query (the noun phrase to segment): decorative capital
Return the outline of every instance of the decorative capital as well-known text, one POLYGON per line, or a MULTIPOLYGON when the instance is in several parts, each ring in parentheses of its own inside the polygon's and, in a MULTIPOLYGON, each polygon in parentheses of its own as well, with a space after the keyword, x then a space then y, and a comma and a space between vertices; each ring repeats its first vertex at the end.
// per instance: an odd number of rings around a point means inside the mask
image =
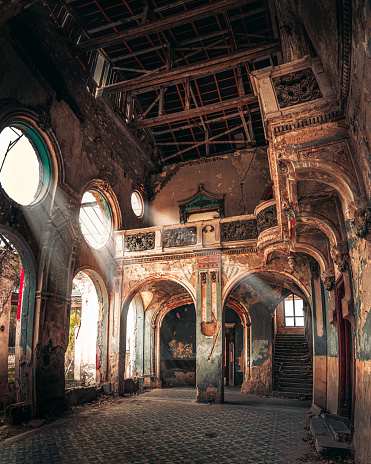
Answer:
POLYGON ((334 289, 335 283, 335 277, 333 276, 329 276, 323 275, 322 274, 321 279, 327 291, 331 291, 334 289))
POLYGON ((367 235, 371 234, 371 208, 367 208, 367 209, 361 212, 361 224, 357 227, 356 234, 359 238, 365 239, 367 235))

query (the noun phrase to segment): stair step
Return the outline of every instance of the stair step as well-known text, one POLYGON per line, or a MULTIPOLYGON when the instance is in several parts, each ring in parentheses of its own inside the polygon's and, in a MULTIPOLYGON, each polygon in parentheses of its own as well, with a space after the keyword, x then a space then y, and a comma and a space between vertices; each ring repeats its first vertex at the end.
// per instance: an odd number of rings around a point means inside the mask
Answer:
POLYGON ((283 386, 285 387, 275 388, 275 391, 286 392, 292 392, 309 395, 312 395, 312 389, 310 388, 301 388, 294 386, 283 386))
POLYGON ((281 391, 279 391, 275 390, 274 392, 273 390, 273 396, 285 398, 286 398, 307 399, 309 399, 308 400, 312 398, 312 393, 308 394, 299 392, 281 391))
POLYGON ((311 433, 313 437, 315 445, 317 451, 324 456, 334 457, 337 456, 346 456, 350 454, 350 447, 349 443, 344 443, 335 441, 331 436, 325 424, 324 420, 320 417, 314 417, 310 419, 310 427, 311 433))
POLYGON ((349 419, 345 417, 329 414, 324 414, 324 422, 327 428, 330 432, 334 440, 338 442, 350 443, 352 439, 352 435, 350 430, 350 426, 349 419))

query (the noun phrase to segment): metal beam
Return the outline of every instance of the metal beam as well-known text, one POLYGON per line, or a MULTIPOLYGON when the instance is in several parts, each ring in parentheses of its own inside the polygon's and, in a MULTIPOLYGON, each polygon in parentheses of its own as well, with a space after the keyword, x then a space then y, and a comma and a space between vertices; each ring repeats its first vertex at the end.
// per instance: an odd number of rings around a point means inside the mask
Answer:
POLYGON ((263 56, 269 55, 279 50, 279 43, 275 41, 270 43, 257 46, 253 48, 244 50, 221 56, 215 59, 183 66, 164 71, 154 73, 150 75, 116 83, 103 87, 98 90, 98 95, 103 93, 108 94, 116 93, 124 91, 134 91, 138 94, 140 90, 146 89, 146 91, 154 90, 156 86, 163 85, 175 84, 180 82, 187 77, 194 78, 224 71, 233 68, 238 64, 247 60, 254 60, 263 56))
POLYGON ((159 126, 165 124, 205 115, 233 108, 237 108, 243 105, 247 105, 253 103, 257 103, 258 99, 253 95, 249 95, 232 99, 192 109, 174 113, 172 113, 158 117, 131 123, 130 126, 134 129, 140 129, 142 128, 159 126))
MULTIPOLYGON (((194 123, 192 124, 188 124, 176 127, 172 127, 170 131, 170 129, 159 131, 153 131, 154 136, 164 135, 192 128, 198 127, 201 125, 198 123, 194 123)), ((209 119, 205 121, 207 125, 210 125, 217 122, 222 122, 222 121, 239 117, 239 113, 230 113, 232 114, 227 114, 217 118, 209 119)), ((250 113, 256 113, 260 112, 258 108, 254 108, 249 111, 242 112, 247 115, 250 113)))
POLYGON ((80 43, 75 46, 75 50, 82 53, 122 43, 122 42, 132 40, 163 31, 198 20, 203 19, 221 12, 226 9, 234 9, 253 2, 256 0, 219 0, 212 3, 177 14, 165 17, 159 20, 133 27, 121 32, 110 34, 104 37, 93 39, 80 43))
MULTIPOLYGON (((179 156, 186 152, 205 144, 205 143, 209 143, 213 140, 221 137, 239 129, 243 126, 241 125, 232 128, 222 133, 221 133, 203 141, 199 142, 176 153, 163 159, 163 161, 179 156)), ((238 141, 234 143, 239 143, 238 141)))

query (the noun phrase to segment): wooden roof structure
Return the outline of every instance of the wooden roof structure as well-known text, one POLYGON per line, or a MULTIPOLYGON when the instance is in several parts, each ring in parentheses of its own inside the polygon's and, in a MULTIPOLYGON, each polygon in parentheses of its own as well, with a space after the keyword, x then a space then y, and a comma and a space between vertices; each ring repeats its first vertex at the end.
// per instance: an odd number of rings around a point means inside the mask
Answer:
POLYGON ((276 64, 280 46, 270 12, 271 4, 270 0, 65 0, 62 5, 59 0, 47 0, 47 4, 58 25, 65 30, 76 54, 88 72, 88 85, 92 92, 112 100, 116 108, 140 140, 150 146, 155 161, 161 164, 170 164, 266 144, 258 101, 253 93, 250 81, 250 71, 276 64))

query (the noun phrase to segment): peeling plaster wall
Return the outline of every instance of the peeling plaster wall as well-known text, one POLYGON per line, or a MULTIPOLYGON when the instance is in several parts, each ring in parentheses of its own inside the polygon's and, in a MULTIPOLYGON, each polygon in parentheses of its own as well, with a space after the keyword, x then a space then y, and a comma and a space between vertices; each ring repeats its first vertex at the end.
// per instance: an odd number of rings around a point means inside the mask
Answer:
POLYGON ((153 219, 153 225, 166 225, 179 223, 179 214, 178 203, 188 199, 197 192, 199 184, 203 184, 203 188, 210 193, 225 194, 225 216, 235 216, 253 213, 255 208, 259 203, 270 181, 270 175, 266 151, 262 149, 245 149, 226 155, 183 163, 169 167, 165 167, 161 174, 153 178, 155 197, 151 203, 153 219))
POLYGON ((180 386, 189 385, 195 385, 196 363, 196 315, 194 305, 186 305, 174 309, 167 313, 162 323, 160 334, 161 339, 160 344, 160 352, 161 360, 160 365, 162 385, 180 386))
MULTIPOLYGON (((39 3, 18 14, 7 26, 2 28, 0 39, 0 117, 3 124, 7 124, 9 115, 29 117, 48 141, 48 148, 55 147, 52 164, 54 185, 46 197, 31 209, 19 207, 10 201, 0 191, 0 226, 8 227, 23 238, 38 261, 36 271, 38 296, 35 305, 35 340, 29 340, 31 352, 20 361, 19 398, 31 402, 37 414, 58 410, 64 406, 64 354, 68 341, 69 302, 73 277, 76 269, 89 267, 99 273, 105 282, 110 282, 113 262, 113 247, 108 247, 105 252, 92 252, 81 236, 78 217, 80 200, 86 186, 90 181, 99 178, 101 187, 109 186, 117 199, 116 207, 122 211, 113 212, 117 223, 122 215, 122 226, 126 228, 141 227, 147 219, 138 219, 131 210, 130 197, 132 189, 143 183, 153 167, 148 153, 121 122, 105 100, 96 100, 87 90, 82 67, 75 58, 64 39, 56 29, 46 9, 39 3)), ((115 354, 111 353, 111 366, 119 362, 115 354)))

